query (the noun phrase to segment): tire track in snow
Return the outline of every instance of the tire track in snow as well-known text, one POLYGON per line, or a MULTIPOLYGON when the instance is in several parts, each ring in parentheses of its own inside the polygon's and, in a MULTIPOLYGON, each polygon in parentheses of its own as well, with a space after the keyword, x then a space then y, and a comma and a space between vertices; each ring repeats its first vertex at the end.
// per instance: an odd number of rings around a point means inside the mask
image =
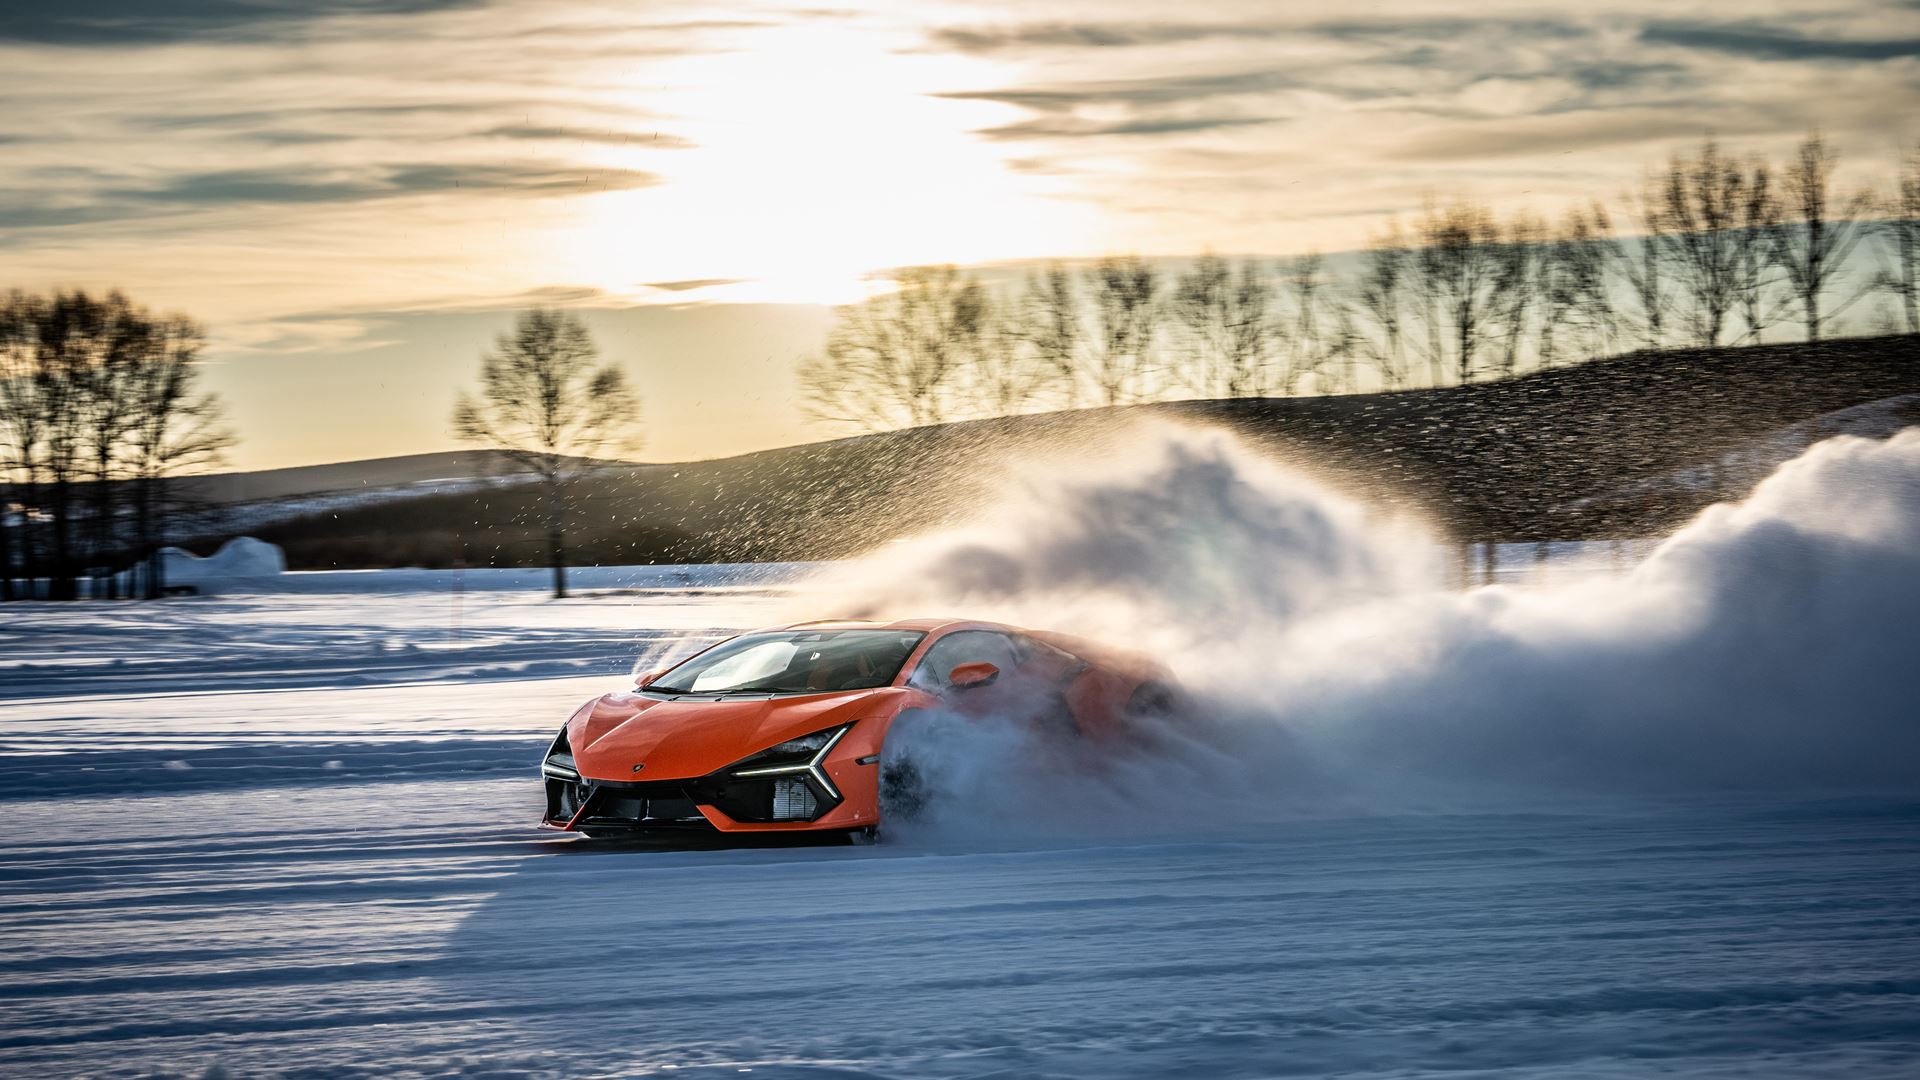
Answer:
MULTIPOLYGON (((1584 1067, 1629 1024, 1643 1063, 1689 1060, 1705 1031, 1736 1032, 1798 1067, 1814 1049, 1868 1075, 1915 1000, 1920 878, 1909 821, 1868 816, 1783 825, 1725 813, 1711 823, 1654 818, 1291 823, 1221 841, 1054 845, 1007 851, 899 848, 692 852, 580 849, 533 839, 497 811, 521 782, 341 784, 327 798, 296 799, 283 828, 219 829, 247 818, 215 793, 179 792, 142 799, 146 832, 169 853, 142 855, 148 836, 110 837, 110 813, 70 822, 76 843, 0 843, 0 931, 19 950, 0 966, 0 1047, 23 1068, 112 1074, 114 1061, 192 1070, 217 1059, 241 1068, 277 1061, 330 1070, 457 1071, 443 1056, 480 1045, 572 1075, 631 1070, 638 1063, 845 1062, 871 1075, 979 1075, 1017 1059, 1055 1075, 1161 1075, 1178 1060, 1241 1076, 1230 1054, 1274 1072, 1473 1064, 1584 1067), (791 985, 765 973, 806 969, 809 1024, 790 1026, 791 985), (885 1033, 853 1020, 879 1007, 885 1033)), ((53 819, 60 805, 22 802, 13 808, 53 819)))

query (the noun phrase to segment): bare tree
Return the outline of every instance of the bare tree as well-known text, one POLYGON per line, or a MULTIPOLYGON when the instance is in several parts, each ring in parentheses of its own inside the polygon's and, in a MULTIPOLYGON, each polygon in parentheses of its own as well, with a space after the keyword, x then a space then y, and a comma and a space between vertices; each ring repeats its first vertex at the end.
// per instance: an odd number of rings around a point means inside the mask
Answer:
POLYGON ((1440 372, 1451 366, 1458 383, 1470 382, 1486 339, 1497 324, 1502 302, 1497 290, 1509 272, 1499 230, 1489 209, 1469 203, 1455 203, 1443 209, 1429 208, 1419 226, 1420 245, 1416 252, 1417 289, 1428 324, 1427 354, 1436 386, 1441 382, 1440 372))
POLYGON ((40 401, 44 410, 45 452, 42 458, 47 480, 43 488, 43 508, 49 523, 50 538, 49 599, 75 600, 77 571, 75 545, 77 528, 75 491, 83 473, 85 443, 78 417, 84 393, 81 366, 85 361, 85 345, 76 325, 83 320, 88 300, 69 294, 58 294, 42 308, 38 327, 39 365, 33 376, 40 389, 40 401))
POLYGON ((1137 256, 1103 258, 1086 274, 1094 327, 1086 367, 1097 403, 1110 406, 1143 400, 1152 392, 1159 365, 1154 348, 1161 315, 1159 272, 1137 256))
POLYGON ((1616 311, 1609 280, 1609 269, 1620 257, 1605 209, 1597 203, 1586 209, 1569 209, 1559 230, 1541 252, 1538 287, 1541 316, 1538 352, 1541 365, 1552 368, 1566 358, 1589 359, 1611 348, 1616 330, 1616 311))
POLYGON ((1363 256, 1363 269, 1357 288, 1356 303, 1359 310, 1378 330, 1378 337, 1360 337, 1356 344, 1371 362, 1384 388, 1392 390, 1403 386, 1407 379, 1405 336, 1407 314, 1404 309, 1409 276, 1412 272, 1411 258, 1399 225, 1396 221, 1385 236, 1371 240, 1363 256))
POLYGON ((1902 153, 1891 203, 1887 208, 1882 234, 1887 250, 1886 266, 1876 277, 1878 286, 1896 296, 1904 318, 1904 328, 1907 333, 1920 333, 1920 143, 1916 143, 1902 153))
POLYGON ((1771 170, 1763 163, 1756 163, 1749 175, 1740 208, 1741 243, 1737 252, 1735 295, 1746 330, 1741 339, 1761 342, 1768 327, 1779 321, 1782 307, 1774 300, 1779 276, 1774 238, 1780 226, 1781 209, 1771 170))
MULTIPOLYGON (((0 475, 13 492, 1 501, 15 534, 0 561, 8 592, 17 554, 34 592, 36 548, 46 547, 47 596, 61 600, 75 597, 76 545, 85 531, 91 563, 105 576, 95 583, 95 595, 114 594, 117 556, 136 546, 152 558, 166 501, 156 493, 168 477, 214 461, 233 437, 219 426, 219 401, 192 390, 203 333, 184 317, 159 318, 116 292, 98 299, 81 292, 36 296, 14 292, 0 309, 0 475), (133 492, 134 544, 123 540, 126 508, 121 501, 127 491, 133 492), (43 529, 26 528, 37 519, 45 521, 43 529)), ((149 575, 149 595, 158 593, 157 558, 149 575)))
POLYGON ((1499 333, 1498 373, 1499 377, 1512 377, 1519 371, 1538 301, 1543 257, 1547 250, 1547 229, 1538 218, 1523 213, 1511 222, 1500 245, 1496 249, 1498 268, 1495 285, 1494 321, 1499 333))
POLYGON ((977 348, 967 355, 957 377, 957 397, 961 413, 976 416, 1006 416, 1029 410, 1042 395, 1061 380, 1060 368, 1031 349, 1018 306, 996 307, 990 311, 990 323, 977 348))
POLYGON ((25 520, 25 506, 16 500, 14 478, 10 463, 14 460, 17 450, 8 440, 11 433, 9 425, 0 420, 0 602, 17 600, 16 583, 17 564, 15 551, 20 546, 16 539, 16 531, 24 533, 20 526, 25 520))
POLYGON ((95 575, 90 587, 93 596, 114 590, 114 560, 121 513, 116 501, 122 443, 133 417, 129 389, 133 370, 154 346, 159 329, 150 313, 133 305, 124 295, 114 291, 103 300, 86 304, 80 315, 88 354, 72 369, 77 396, 75 417, 81 428, 89 496, 88 562, 95 575))
POLYGON ((483 355, 479 396, 461 393, 452 415, 453 428, 460 438, 497 449, 518 468, 537 477, 543 488, 554 597, 566 597, 565 542, 573 483, 600 465, 599 455, 631 449, 638 402, 618 365, 595 366, 599 354, 583 321, 576 314, 538 307, 519 316, 513 331, 500 335, 493 350, 483 355))
POLYGON ((1323 390, 1329 393, 1355 393, 1358 386, 1358 363, 1364 356, 1362 338, 1354 319, 1354 313, 1339 290, 1330 284, 1319 293, 1322 312, 1319 320, 1321 340, 1319 369, 1324 373, 1323 390))
POLYGON ((58 293, 46 297, 13 292, 6 305, 4 403, 21 472, 32 495, 32 516, 42 519, 46 554, 47 596, 57 600, 73 599, 76 595, 77 492, 86 466, 86 434, 82 410, 87 365, 95 356, 98 302, 83 293, 58 293))
POLYGON ((1062 265, 1055 263, 1029 276, 1015 310, 1012 329, 1019 345, 1040 369, 1048 373, 1046 383, 1061 388, 1065 405, 1070 408, 1077 405, 1081 355, 1086 336, 1080 300, 1073 284, 1073 275, 1062 265))
POLYGON ((1277 321, 1279 338, 1286 358, 1280 384, 1285 393, 1293 394, 1310 379, 1317 393, 1342 392, 1353 385, 1352 362, 1363 350, 1343 298, 1328 275, 1324 256, 1315 251, 1286 262, 1281 280, 1282 310, 1277 321))
POLYGON ((1630 212, 1640 233, 1639 240, 1614 246, 1612 260, 1625 282, 1636 309, 1641 341, 1646 348, 1658 348, 1665 344, 1665 316, 1671 300, 1660 270, 1665 260, 1665 216, 1662 211, 1663 187, 1656 177, 1648 177, 1642 187, 1627 197, 1630 212))
POLYGON ((37 456, 42 443, 42 413, 34 374, 39 360, 31 330, 30 303, 26 295, 14 290, 0 302, 0 600, 13 600, 24 595, 16 587, 16 572, 24 571, 27 597, 32 595, 34 584, 33 538, 30 531, 31 489, 37 477, 37 456))
POLYGON ((1188 361, 1183 380, 1191 390, 1207 397, 1244 397, 1261 395, 1267 392, 1271 344, 1274 327, 1274 289, 1257 260, 1241 260, 1237 269, 1224 258, 1210 254, 1198 259, 1191 271, 1177 280, 1170 305, 1185 334, 1188 361))
MULTIPOLYGON (((1784 176, 1785 200, 1789 223, 1775 231, 1775 254, 1799 302, 1807 340, 1819 341, 1826 322, 1839 312, 1823 312, 1824 295, 1843 274, 1853 251, 1864 236, 1872 199, 1864 193, 1837 199, 1832 189, 1832 175, 1838 160, 1821 135, 1814 133, 1802 142, 1784 176)), ((1858 295, 1841 303, 1842 312, 1858 295)))
POLYGON ((1720 344, 1727 322, 1741 295, 1742 271, 1756 246, 1763 250, 1771 238, 1747 227, 1744 216, 1753 179, 1740 163, 1723 154, 1715 140, 1707 139, 1696 158, 1673 158, 1660 180, 1660 212, 1663 222, 1658 244, 1667 274, 1688 306, 1684 309, 1698 343, 1711 346, 1720 344))
POLYGON ((989 296, 979 282, 948 266, 901 269, 894 274, 895 291, 862 304, 841 308, 822 355, 806 360, 799 375, 807 407, 817 417, 875 430, 933 424, 949 419, 964 375, 988 340, 991 316, 989 296))
POLYGON ((127 376, 128 425, 125 434, 127 469, 132 481, 135 541, 146 562, 145 593, 148 599, 160 597, 165 591, 165 566, 161 551, 168 539, 168 520, 176 504, 172 483, 175 477, 217 464, 235 439, 223 423, 223 407, 215 395, 198 391, 199 359, 206 338, 202 327, 179 316, 157 322, 127 376))

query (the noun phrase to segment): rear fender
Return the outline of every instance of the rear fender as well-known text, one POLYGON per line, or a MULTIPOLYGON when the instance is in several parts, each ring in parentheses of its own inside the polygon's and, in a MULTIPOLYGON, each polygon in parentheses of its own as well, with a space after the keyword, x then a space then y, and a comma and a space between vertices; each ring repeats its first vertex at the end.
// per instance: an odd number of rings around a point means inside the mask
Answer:
POLYGON ((1133 694, 1145 680, 1131 674, 1123 674, 1095 666, 1082 673, 1066 691, 1065 698, 1079 728, 1084 735, 1097 738, 1112 737, 1126 732, 1126 708, 1133 694))

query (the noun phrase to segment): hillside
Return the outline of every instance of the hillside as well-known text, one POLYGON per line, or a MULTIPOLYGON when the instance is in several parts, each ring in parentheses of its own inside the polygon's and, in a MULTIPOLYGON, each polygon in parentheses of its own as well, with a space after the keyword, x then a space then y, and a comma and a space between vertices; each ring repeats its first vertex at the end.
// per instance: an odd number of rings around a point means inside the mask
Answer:
MULTIPOLYGON (((1121 437, 1135 419, 1159 417, 1222 426, 1286 459, 1309 465, 1377 498, 1419 509, 1459 539, 1521 541, 1637 536, 1668 529, 1749 476, 1724 476, 1720 463, 1785 430, 1840 410, 1920 393, 1920 337, 1899 336, 1734 348, 1637 353, 1488 384, 1364 395, 1178 402, 1003 418, 876 434, 698 463, 613 467, 582 485, 571 547, 581 563, 798 559, 847 555, 960 514, 986 494, 1006 461, 1121 437)), ((255 526, 249 531, 284 545, 294 567, 537 563, 542 539, 536 492, 496 484, 354 504, 255 526)), ((1918 421, 1911 403, 1895 403, 1896 422, 1918 421)), ((324 467, 351 476, 351 464, 324 467)))
POLYGON ((487 450, 457 450, 325 464, 218 474, 194 479, 195 495, 202 503, 225 504, 336 495, 409 486, 466 482, 511 472, 511 464, 500 452, 487 450))

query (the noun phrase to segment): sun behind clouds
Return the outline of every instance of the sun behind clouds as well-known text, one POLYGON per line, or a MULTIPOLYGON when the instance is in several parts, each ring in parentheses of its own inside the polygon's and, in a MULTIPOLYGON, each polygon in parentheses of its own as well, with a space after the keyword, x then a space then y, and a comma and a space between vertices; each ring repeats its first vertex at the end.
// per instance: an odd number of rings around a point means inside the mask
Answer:
POLYGON ((1069 200, 1057 179, 1023 174, 1010 166, 1011 148, 978 138, 973 131, 1006 121, 1017 111, 1005 104, 941 97, 941 93, 1006 77, 994 61, 921 50, 918 29, 825 19, 732 30, 725 49, 627 68, 604 94, 661 113, 663 124, 695 148, 656 159, 660 184, 580 199, 578 222, 564 233, 562 261, 584 269, 583 282, 637 300, 657 299, 642 282, 725 278, 735 283, 703 290, 701 298, 790 303, 840 303, 865 294, 867 277, 892 266, 939 262, 970 263, 1080 250, 1093 240, 1091 211, 1069 200))

